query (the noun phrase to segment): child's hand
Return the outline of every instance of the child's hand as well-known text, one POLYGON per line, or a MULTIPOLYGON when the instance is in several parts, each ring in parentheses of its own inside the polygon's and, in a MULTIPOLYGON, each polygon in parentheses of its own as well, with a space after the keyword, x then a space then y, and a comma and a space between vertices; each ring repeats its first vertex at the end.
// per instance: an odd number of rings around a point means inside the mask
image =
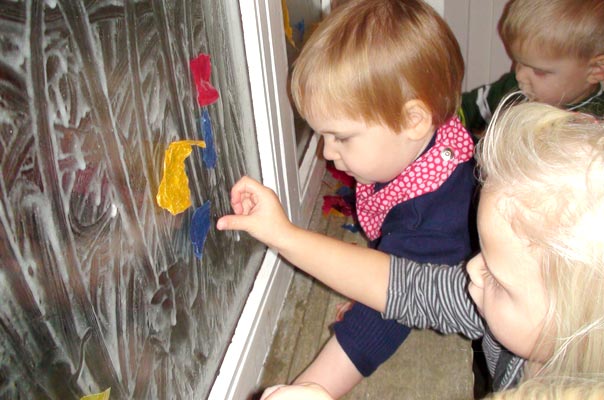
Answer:
POLYGON ((224 216, 218 220, 216 226, 218 230, 242 230, 247 232, 255 238, 270 247, 278 247, 278 241, 287 237, 288 232, 293 226, 287 217, 275 193, 254 179, 244 176, 231 188, 231 205, 235 214, 224 216))
POLYGON ((264 392, 260 400, 333 400, 326 390, 321 387, 320 385, 312 383, 301 383, 303 384, 289 385, 280 385, 267 388, 264 392))
POLYGON ((344 316, 344 314, 348 311, 353 307, 354 303, 353 301, 348 301, 344 303, 340 303, 336 305, 336 311, 335 322, 339 322, 343 320, 344 316))

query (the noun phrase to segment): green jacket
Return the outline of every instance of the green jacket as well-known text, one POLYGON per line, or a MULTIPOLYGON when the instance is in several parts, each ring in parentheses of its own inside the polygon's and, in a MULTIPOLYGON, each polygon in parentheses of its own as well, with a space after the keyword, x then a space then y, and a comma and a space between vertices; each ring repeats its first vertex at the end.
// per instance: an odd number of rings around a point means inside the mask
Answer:
MULTIPOLYGON (((460 118, 465 127, 473 134, 478 134, 482 132, 490 121, 492 114, 502 99, 508 94, 519 90, 518 83, 515 78, 515 73, 506 73, 500 79, 493 83, 481 86, 470 91, 462 94, 462 102, 460 112, 460 118)), ((584 100, 575 104, 567 105, 564 109, 591 114, 599 118, 604 118, 604 88, 601 84, 600 89, 584 100)), ((519 92, 518 96, 523 96, 519 92)))

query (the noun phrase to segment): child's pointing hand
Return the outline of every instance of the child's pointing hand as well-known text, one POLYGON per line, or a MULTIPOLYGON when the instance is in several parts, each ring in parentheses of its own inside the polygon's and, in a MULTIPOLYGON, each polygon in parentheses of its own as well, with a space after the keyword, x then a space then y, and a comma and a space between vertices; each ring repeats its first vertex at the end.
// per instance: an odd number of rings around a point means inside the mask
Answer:
POLYGON ((235 214, 221 217, 217 222, 216 226, 218 230, 241 230, 247 232, 258 240, 270 247, 278 247, 278 240, 287 236, 287 231, 293 227, 286 215, 276 194, 270 189, 250 177, 244 176, 231 188, 231 205, 235 214))

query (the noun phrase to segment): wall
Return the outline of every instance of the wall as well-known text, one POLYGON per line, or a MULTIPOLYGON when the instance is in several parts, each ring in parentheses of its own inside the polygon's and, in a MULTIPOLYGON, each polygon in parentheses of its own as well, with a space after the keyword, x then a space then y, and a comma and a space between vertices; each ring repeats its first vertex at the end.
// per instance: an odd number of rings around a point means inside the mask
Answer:
POLYGON ((237 2, 148 0, 122 2, 120 0, 1 1, 0 6, 0 249, 0 397, 69 399, 111 388, 111 398, 206 398, 266 249, 248 237, 212 230, 215 218, 229 211, 228 190, 236 179, 246 173, 260 179, 260 168, 237 2), (212 84, 220 91, 219 101, 206 107, 212 124, 218 162, 213 169, 204 164, 197 148, 186 162, 193 206, 174 217, 154 201, 162 174, 162 160, 168 144, 176 140, 200 138, 200 109, 189 69, 189 60, 203 52, 212 55, 212 84), (189 232, 193 210, 210 200, 210 228, 200 260, 195 256, 189 232))
POLYGON ((463 90, 470 90, 480 85, 492 82, 511 69, 511 62, 497 33, 497 24, 507 0, 431 0, 435 2, 444 2, 444 16, 458 40, 466 65, 466 72, 463 90))

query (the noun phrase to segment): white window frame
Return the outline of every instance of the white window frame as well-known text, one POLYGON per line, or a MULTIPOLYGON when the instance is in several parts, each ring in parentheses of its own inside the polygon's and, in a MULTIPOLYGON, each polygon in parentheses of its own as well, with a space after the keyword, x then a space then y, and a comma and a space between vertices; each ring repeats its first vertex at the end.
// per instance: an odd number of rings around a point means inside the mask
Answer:
MULTIPOLYGON (((288 66, 282 13, 280 0, 240 0, 239 4, 244 36, 244 40, 262 175, 264 184, 275 190, 292 221, 301 226, 307 226, 320 186, 325 164, 316 157, 318 142, 316 136, 312 138, 299 166, 297 162, 293 114, 287 93, 288 66)), ((256 390, 264 362, 270 348, 279 313, 293 274, 293 269, 282 260, 274 251, 268 249, 239 320, 219 371, 208 398, 212 400, 246 399, 256 390)))

